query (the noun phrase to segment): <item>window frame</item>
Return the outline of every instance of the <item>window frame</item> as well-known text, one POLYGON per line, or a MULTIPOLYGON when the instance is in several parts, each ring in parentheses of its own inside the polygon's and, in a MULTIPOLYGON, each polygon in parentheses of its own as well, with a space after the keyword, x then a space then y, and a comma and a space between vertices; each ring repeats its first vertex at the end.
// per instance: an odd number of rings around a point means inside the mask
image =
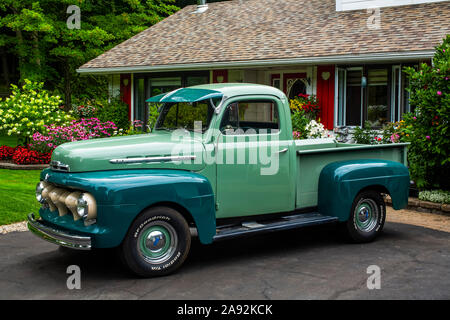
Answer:
MULTIPOLYGON (((265 135, 280 135, 283 129, 282 126, 283 120, 282 122, 280 110, 281 111, 280 101, 271 97, 261 97, 255 96, 257 97, 247 97, 243 98, 241 97, 237 97, 228 101, 226 105, 223 109, 221 113, 220 117, 217 122, 218 124, 217 128, 221 134, 225 134, 224 130, 222 130, 222 122, 227 111, 230 106, 236 103, 243 102, 258 102, 262 103, 265 102, 269 102, 273 103, 274 107, 277 108, 278 116, 277 125, 278 123, 278 129, 265 128, 269 131, 265 135)), ((239 123, 239 104, 237 109, 238 117, 238 127, 235 129, 237 130, 240 128, 239 123)), ((256 130, 253 135, 263 135, 256 130)), ((252 135, 252 134, 244 132, 244 135, 252 135)))

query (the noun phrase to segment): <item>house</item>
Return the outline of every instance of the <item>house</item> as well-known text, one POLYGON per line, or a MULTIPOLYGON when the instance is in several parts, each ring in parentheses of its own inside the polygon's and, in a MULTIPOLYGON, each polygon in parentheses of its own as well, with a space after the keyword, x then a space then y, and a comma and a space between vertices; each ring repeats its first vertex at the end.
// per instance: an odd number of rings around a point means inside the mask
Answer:
POLYGON ((145 100, 154 95, 182 87, 205 83, 236 82, 245 82, 271 85, 284 91, 289 98, 305 93, 317 95, 322 108, 320 118, 328 129, 343 127, 361 126, 365 121, 370 121, 376 128, 387 122, 400 120, 403 113, 411 110, 406 90, 407 80, 402 71, 403 67, 417 65, 422 62, 430 63, 436 46, 450 31, 450 1, 437 0, 234 0, 187 7, 83 65, 77 71, 82 74, 107 75, 110 80, 110 89, 113 94, 120 92, 122 98, 129 106, 130 119, 147 121, 147 108, 145 100))

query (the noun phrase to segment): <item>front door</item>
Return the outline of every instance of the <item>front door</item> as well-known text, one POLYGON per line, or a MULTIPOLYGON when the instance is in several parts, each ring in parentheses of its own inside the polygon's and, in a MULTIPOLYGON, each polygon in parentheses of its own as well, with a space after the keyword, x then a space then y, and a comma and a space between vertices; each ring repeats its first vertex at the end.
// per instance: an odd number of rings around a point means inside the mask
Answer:
POLYGON ((293 193, 293 187, 290 182, 289 151, 288 145, 292 140, 282 140, 285 135, 284 128, 280 128, 280 123, 285 123, 284 115, 279 113, 280 107, 280 101, 264 98, 236 100, 230 102, 225 109, 220 122, 220 134, 217 140, 217 203, 218 207, 217 218, 223 218, 281 212, 293 210, 294 204, 293 193))
POLYGON ((307 74, 305 73, 287 73, 283 75, 283 79, 284 91, 289 100, 293 99, 299 96, 299 94, 306 94, 307 90, 307 74))

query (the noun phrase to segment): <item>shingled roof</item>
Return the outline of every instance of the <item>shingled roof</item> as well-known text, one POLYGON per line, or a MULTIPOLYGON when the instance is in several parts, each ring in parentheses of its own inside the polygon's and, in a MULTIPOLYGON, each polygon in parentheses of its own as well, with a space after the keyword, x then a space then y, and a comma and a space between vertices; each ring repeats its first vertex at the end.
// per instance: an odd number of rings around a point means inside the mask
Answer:
POLYGON ((194 13, 196 6, 188 6, 153 26, 122 43, 80 67, 79 72, 101 71, 102 69, 145 68, 184 65, 197 65, 215 64, 223 62, 267 61, 279 59, 309 58, 313 60, 322 57, 354 55, 417 52, 431 51, 450 30, 450 2, 440 2, 397 7, 381 8, 381 29, 368 29, 367 22, 371 14, 366 10, 336 12, 334 0, 236 0, 211 3, 205 13, 194 13))

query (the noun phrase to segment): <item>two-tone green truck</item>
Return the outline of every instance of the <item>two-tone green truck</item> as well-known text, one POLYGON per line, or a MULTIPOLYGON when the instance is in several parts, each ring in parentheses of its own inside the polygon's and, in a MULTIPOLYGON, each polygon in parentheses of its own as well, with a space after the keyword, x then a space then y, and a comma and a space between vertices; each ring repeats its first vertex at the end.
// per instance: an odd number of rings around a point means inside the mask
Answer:
POLYGON ((41 179, 36 188, 36 198, 42 205, 39 219, 29 214, 28 228, 38 236, 59 245, 76 249, 107 248, 117 247, 123 261, 130 270, 141 276, 154 276, 168 274, 180 267, 187 258, 191 243, 191 234, 196 234, 202 244, 239 236, 335 222, 355 242, 367 242, 373 240, 382 230, 385 219, 384 193, 391 195, 394 209, 401 209, 407 204, 409 184, 405 144, 363 145, 338 143, 331 139, 293 140, 290 109, 286 96, 279 90, 268 86, 244 84, 212 84, 179 89, 169 93, 150 98, 149 102, 159 103, 160 114, 152 133, 63 144, 54 150, 50 167, 42 171, 41 179))

